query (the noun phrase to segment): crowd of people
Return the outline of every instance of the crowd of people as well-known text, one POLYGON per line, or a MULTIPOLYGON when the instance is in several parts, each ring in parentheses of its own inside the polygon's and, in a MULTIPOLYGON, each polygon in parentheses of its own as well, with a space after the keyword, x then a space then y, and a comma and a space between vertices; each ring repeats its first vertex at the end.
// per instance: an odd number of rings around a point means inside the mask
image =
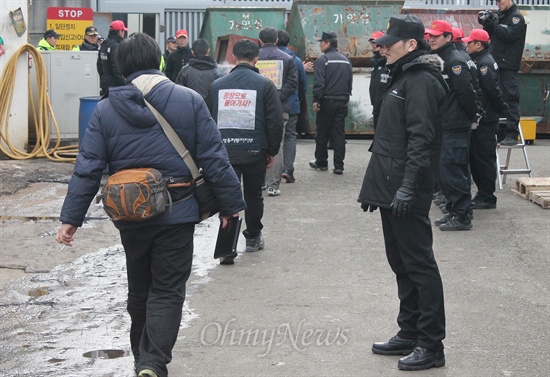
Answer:
MULTIPOLYGON (((312 110, 316 113, 315 157, 308 166, 323 173, 329 169, 328 143, 333 147, 333 174, 344 174, 345 144, 345 122, 354 79, 349 58, 338 50, 338 35, 332 31, 324 31, 318 41, 322 55, 314 62, 303 62, 289 47, 289 33, 269 27, 260 30, 258 40, 244 39, 235 42, 232 51, 237 64, 226 74, 211 56, 208 41, 199 38, 189 46, 188 31, 181 29, 167 39, 164 55, 155 41, 144 33, 133 33, 128 39, 123 21, 112 21, 107 39, 100 46, 96 27, 88 27, 80 50, 99 50, 98 66, 103 97, 92 117, 82 144, 60 218, 57 241, 70 247, 99 185, 106 165, 111 174, 125 168, 150 166, 181 182, 193 184, 191 173, 146 105, 153 105, 170 123, 208 179, 219 202, 222 226, 244 209, 246 252, 255 252, 266 247, 262 233, 264 209, 263 188, 272 198, 281 195, 280 182, 296 183, 294 164, 298 118, 304 107, 307 71, 314 71, 312 110)), ((497 0, 499 12, 479 12, 479 27, 465 37, 461 29, 442 19, 425 26, 419 18, 409 15, 390 17, 387 30, 373 32, 369 39, 373 53, 370 89, 375 131, 370 158, 357 201, 365 212, 380 212, 388 262, 396 276, 399 300, 398 333, 386 342, 373 343, 373 354, 405 356, 398 361, 399 370, 420 370, 444 366, 445 317, 442 282, 432 247, 432 225, 428 216, 433 201, 440 205, 443 216, 434 223, 442 231, 472 230, 473 209, 495 209, 496 149, 499 117, 508 119, 499 141, 504 145, 516 145, 519 119, 518 74, 526 31, 525 21, 512 0, 497 0), (471 198, 471 179, 477 185, 477 193, 471 198)), ((197 201, 187 195, 155 219, 135 223, 115 220, 126 253, 129 285, 128 308, 132 321, 130 336, 136 371, 140 377, 165 376, 178 331, 187 280, 191 270, 194 225, 199 222, 197 201)), ((49 29, 39 45, 54 47, 59 34, 49 29)), ((223 257, 220 264, 232 265, 237 253, 223 257)))

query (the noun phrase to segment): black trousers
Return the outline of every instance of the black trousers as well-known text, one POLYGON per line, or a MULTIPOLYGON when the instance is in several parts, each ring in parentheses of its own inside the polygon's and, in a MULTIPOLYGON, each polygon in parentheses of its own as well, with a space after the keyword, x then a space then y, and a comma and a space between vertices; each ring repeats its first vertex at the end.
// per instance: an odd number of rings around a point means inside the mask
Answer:
POLYGON ((490 123, 481 123, 477 129, 472 131, 470 147, 470 167, 473 181, 476 185, 478 190, 475 196, 484 202, 492 204, 496 204, 497 198, 494 194, 496 188, 495 183, 497 178, 496 155, 496 140, 495 136, 498 125, 498 121, 490 123))
POLYGON ((428 217, 414 214, 405 219, 397 220, 388 209, 380 209, 387 259, 396 277, 400 306, 397 321, 400 329, 398 336, 409 339, 417 339, 419 346, 432 350, 440 350, 444 348, 442 341, 445 337, 445 316, 442 280, 434 256, 432 247, 433 241, 431 224, 428 217))
POLYGON ((316 135, 315 139, 316 143, 315 158, 317 165, 321 167, 328 167, 328 156, 327 145, 329 138, 332 142, 334 153, 333 160, 334 168, 340 169, 344 169, 345 149, 345 119, 348 113, 348 109, 347 102, 324 99, 320 101, 321 110, 317 113, 316 120, 316 135))
POLYGON ((504 100, 508 105, 507 119, 506 123, 505 136, 508 137, 517 138, 519 134, 518 125, 521 115, 519 100, 520 98, 520 91, 519 87, 520 81, 518 72, 513 70, 501 69, 499 71, 499 84, 504 100))
POLYGON ((447 200, 447 210, 461 217, 471 214, 471 178, 469 164, 469 150, 471 130, 450 131, 444 131, 443 134, 439 168, 439 182, 441 189, 447 200))
POLYGON ((191 272, 193 253, 193 242, 194 224, 177 224, 161 226, 146 226, 131 230, 120 230, 121 239, 125 250, 127 267, 128 285, 128 295, 127 310, 131 317, 130 340, 137 371, 148 368, 152 369, 161 377, 168 376, 167 365, 172 359, 172 350, 177 338, 182 316, 182 309, 185 297, 185 286, 191 272))
POLYGON ((245 211, 245 218, 246 228, 243 232, 244 238, 250 239, 260 235, 263 228, 262 220, 264 212, 264 203, 262 193, 262 186, 266 171, 266 159, 261 159, 257 161, 249 164, 232 164, 238 178, 242 181, 243 189, 243 194, 247 207, 245 211))

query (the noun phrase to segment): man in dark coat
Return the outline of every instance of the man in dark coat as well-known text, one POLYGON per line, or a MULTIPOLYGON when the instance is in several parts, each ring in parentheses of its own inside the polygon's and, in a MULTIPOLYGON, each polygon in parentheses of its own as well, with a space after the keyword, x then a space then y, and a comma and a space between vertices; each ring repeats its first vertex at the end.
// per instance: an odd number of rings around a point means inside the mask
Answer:
POLYGON ((373 41, 378 38, 379 38, 385 34, 379 31, 374 31, 369 39, 373 51, 373 55, 371 60, 372 64, 372 70, 369 88, 370 101, 373 107, 373 126, 375 131, 376 129, 378 117, 382 103, 388 77, 388 72, 386 66, 386 58, 380 54, 380 46, 376 45, 373 41))
POLYGON ((99 34, 95 26, 90 26, 85 29, 84 39, 81 45, 78 45, 72 48, 73 51, 98 51, 100 46, 98 43, 99 34))
POLYGON ((469 37, 462 39, 467 45, 467 51, 478 67, 478 80, 482 94, 480 101, 484 111, 484 115, 481 119, 478 128, 472 131, 469 160, 473 180, 478 190, 472 201, 472 208, 477 209, 491 209, 496 208, 497 198, 494 194, 496 188, 495 183, 497 176, 496 156, 495 152, 497 145, 495 136, 499 122, 499 115, 507 110, 498 84, 499 74, 498 66, 489 51, 490 38, 487 32, 481 29, 473 29, 469 37))
POLYGON ((381 108, 376 134, 370 149, 372 153, 358 200, 363 210, 372 212, 380 208, 387 258, 397 280, 400 307, 397 319, 400 331, 387 342, 373 343, 372 352, 383 355, 408 355, 397 362, 400 370, 418 370, 445 366, 445 359, 442 341, 445 337, 445 319, 442 282, 432 248, 432 231, 428 214, 430 209, 436 160, 436 152, 439 142, 442 111, 447 87, 441 73, 443 62, 435 55, 427 55, 423 23, 416 17, 408 15, 390 18, 387 33, 373 42, 382 46, 390 76, 385 99, 381 108))
MULTIPOLYGON (((293 57, 279 49, 276 44, 278 40, 278 32, 275 28, 268 27, 260 31, 259 36, 260 43, 262 46, 259 52, 259 60, 264 64, 268 64, 267 69, 269 73, 266 74, 264 69, 260 67, 260 73, 268 76, 276 85, 284 114, 284 124, 285 130, 291 110, 290 105, 290 98, 295 93, 298 88, 298 72, 293 57)), ((283 151, 281 150, 275 157, 273 165, 266 173, 265 183, 267 190, 269 196, 276 196, 280 195, 280 185, 283 169, 283 151)))
POLYGON ((504 100, 508 106, 506 114, 507 120, 503 138, 501 145, 510 146, 516 145, 518 141, 518 126, 521 115, 519 101, 520 97, 519 82, 519 72, 525 44, 527 26, 524 17, 513 0, 501 0, 496 2, 499 9, 496 14, 489 11, 479 12, 478 21, 488 33, 491 39, 490 50, 499 68, 499 84, 504 100))
POLYGON ((166 71, 165 73, 168 78, 174 82, 176 81, 177 76, 182 68, 184 66, 188 64, 189 60, 193 57, 192 52, 189 46, 188 33, 186 29, 181 29, 176 32, 176 37, 177 49, 169 55, 166 61, 166 71))
POLYGON ((353 78, 352 67, 349 59, 338 51, 338 45, 336 33, 332 32, 323 32, 320 41, 320 49, 324 54, 314 62, 313 110, 317 112, 316 123, 316 140, 315 160, 309 162, 310 167, 322 171, 328 171, 328 157, 327 144, 330 138, 334 149, 333 162, 334 166, 333 173, 340 175, 344 173, 345 145, 345 119, 348 113, 348 103, 351 95, 353 78))
POLYGON ((164 377, 168 375, 167 364, 172 360, 172 350, 177 338, 185 295, 185 286, 191 272, 193 253, 193 237, 195 225, 200 221, 198 204, 193 195, 192 174, 147 106, 145 100, 161 113, 180 138, 210 184, 220 206, 220 217, 224 228, 229 219, 245 208, 239 182, 230 164, 218 130, 202 98, 195 92, 172 83, 159 71, 161 52, 155 40, 143 33, 138 33, 120 43, 117 59, 121 72, 127 79, 127 85, 111 88, 107 98, 99 102, 93 113, 82 143, 60 216, 61 225, 56 236, 58 242, 71 247, 77 228, 81 226, 91 201, 98 191, 104 169, 108 165, 111 174, 124 169, 146 167, 155 168, 169 181, 181 182, 179 190, 185 191, 182 199, 175 202, 160 215, 143 221, 113 221, 119 230, 126 257, 128 284, 127 310, 131 317, 130 340, 138 377, 164 377))
POLYGON ((101 95, 107 95, 110 87, 121 86, 125 84, 125 80, 121 73, 116 60, 116 53, 119 45, 125 37, 126 33, 128 30, 125 26, 123 21, 117 20, 111 23, 108 37, 100 46, 97 68, 100 78, 101 95))
MULTIPOLYGON (((237 64, 228 75, 214 81, 209 97, 211 101, 211 113, 219 128, 225 145, 228 151, 230 161, 238 177, 242 177, 244 196, 247 206, 245 213, 246 230, 242 231, 246 239, 246 252, 255 252, 264 248, 264 240, 262 235, 264 206, 262 194, 262 182, 267 168, 272 167, 274 156, 278 153, 283 133, 283 113, 277 90, 272 81, 260 75, 255 65, 258 60, 258 44, 251 40, 243 39, 234 44, 233 51, 237 64)), ((231 259, 225 263, 234 263, 231 259)))
POLYGON ((447 201, 444 210, 448 212, 445 216, 434 221, 441 231, 449 231, 470 230, 473 226, 471 216, 471 177, 469 167, 469 148, 472 123, 477 121, 478 108, 477 95, 474 86, 474 80, 466 60, 456 49, 453 42, 452 29, 451 24, 443 20, 435 20, 426 31, 429 36, 429 42, 432 52, 440 56, 445 63, 444 68, 444 76, 450 90, 445 102, 446 111, 443 126, 443 135, 439 168, 439 179, 440 187, 447 201))
POLYGON ((201 38, 194 41, 192 46, 193 58, 189 59, 189 64, 183 67, 177 76, 176 81, 177 84, 182 85, 194 90, 206 99, 211 85, 215 80, 223 76, 223 72, 214 59, 209 56, 210 48, 208 42, 204 39, 201 38))

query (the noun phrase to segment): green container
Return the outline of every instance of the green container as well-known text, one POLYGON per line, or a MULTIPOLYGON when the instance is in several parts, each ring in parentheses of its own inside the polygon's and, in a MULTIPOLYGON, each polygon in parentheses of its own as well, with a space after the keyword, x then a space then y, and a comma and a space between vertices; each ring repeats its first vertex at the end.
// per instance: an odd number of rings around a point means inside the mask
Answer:
POLYGON ((205 16, 200 33, 200 38, 205 38, 209 43, 212 54, 216 51, 216 45, 219 36, 238 35, 254 38, 258 38, 260 30, 269 27, 273 27, 277 29, 285 29, 286 8, 282 7, 280 8, 272 7, 208 7, 205 12, 205 16))
POLYGON ((520 72, 520 105, 521 115, 540 119, 537 124, 537 133, 542 134, 550 134, 550 74, 547 70, 533 70, 529 73, 520 72))
MULTIPOLYGON (((290 36, 290 44, 300 58, 304 60, 314 60, 322 55, 318 41, 321 37, 322 33, 330 31, 335 32, 338 37, 338 50, 350 58, 353 66, 353 90, 348 107, 345 130, 347 135, 373 134, 372 108, 368 91, 371 71, 370 62, 372 55, 372 49, 368 39, 374 31, 386 30, 389 18, 400 14, 404 1, 390 0, 371 1, 367 0, 336 1, 332 0, 294 0, 286 30, 290 36)), ((315 122, 316 114, 312 110, 312 96, 313 74, 308 72, 308 89, 306 95, 311 129, 314 133, 316 128, 315 122)))
POLYGON ((294 0, 286 29, 290 36, 290 43, 295 49, 299 57, 306 60, 314 60, 322 55, 318 41, 323 32, 334 31, 338 37, 338 44, 340 52, 348 55, 354 67, 369 67, 372 54, 372 49, 368 40, 373 31, 385 30, 390 17, 400 14, 404 1, 394 0, 350 0, 346 1, 326 0, 294 0))

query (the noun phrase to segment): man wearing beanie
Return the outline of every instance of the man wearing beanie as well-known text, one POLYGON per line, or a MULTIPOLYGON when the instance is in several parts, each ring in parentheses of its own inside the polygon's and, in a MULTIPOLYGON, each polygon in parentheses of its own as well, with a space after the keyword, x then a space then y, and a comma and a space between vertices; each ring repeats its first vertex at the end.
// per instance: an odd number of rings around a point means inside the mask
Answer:
POLYGON ((437 156, 436 150, 439 146, 444 102, 448 89, 441 73, 444 64, 438 56, 427 54, 427 46, 424 37, 424 26, 418 17, 406 15, 390 18, 387 33, 372 42, 382 47, 381 53, 386 56, 389 75, 384 101, 381 108, 374 140, 370 148, 371 156, 358 200, 363 210, 371 212, 380 209, 387 259, 396 276, 400 305, 397 320, 399 332, 388 341, 373 344, 372 353, 383 355, 406 355, 397 363, 400 370, 422 370, 446 365, 442 341, 445 337, 445 318, 442 282, 432 247, 432 232, 429 217, 437 156))

